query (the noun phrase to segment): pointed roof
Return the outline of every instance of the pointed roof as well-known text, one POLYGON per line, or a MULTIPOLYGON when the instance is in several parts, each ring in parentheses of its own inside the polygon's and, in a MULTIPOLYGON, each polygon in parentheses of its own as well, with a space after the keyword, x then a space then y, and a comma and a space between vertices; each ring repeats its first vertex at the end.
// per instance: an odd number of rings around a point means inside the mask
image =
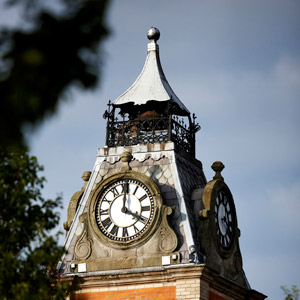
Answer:
POLYGON ((166 78, 162 69, 159 56, 159 47, 156 41, 160 38, 160 33, 158 29, 154 27, 151 27, 147 35, 150 41, 148 44, 146 61, 141 73, 132 86, 114 101, 113 106, 120 106, 124 104, 132 103, 135 105, 140 105, 145 104, 149 101, 157 101, 161 102, 170 101, 176 104, 183 115, 190 115, 189 111, 173 91, 166 78))

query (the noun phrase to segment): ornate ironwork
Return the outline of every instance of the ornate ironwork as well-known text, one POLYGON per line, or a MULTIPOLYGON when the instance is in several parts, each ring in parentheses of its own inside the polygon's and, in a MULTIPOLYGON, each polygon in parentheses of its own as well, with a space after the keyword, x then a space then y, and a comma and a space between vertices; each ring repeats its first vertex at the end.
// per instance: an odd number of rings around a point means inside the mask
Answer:
POLYGON ((131 117, 126 113, 119 114, 122 119, 115 118, 115 111, 110 102, 109 103, 108 111, 107 109, 103 116, 107 121, 106 145, 109 147, 123 146, 127 146, 141 144, 165 143, 169 141, 174 142, 177 147, 195 157, 195 134, 200 128, 199 124, 195 123, 196 116, 193 114, 193 120, 188 116, 189 124, 188 126, 184 120, 184 119, 172 114, 170 106, 166 111, 166 113, 161 115, 153 111, 153 112, 146 114, 138 114, 138 116, 134 118, 131 117))

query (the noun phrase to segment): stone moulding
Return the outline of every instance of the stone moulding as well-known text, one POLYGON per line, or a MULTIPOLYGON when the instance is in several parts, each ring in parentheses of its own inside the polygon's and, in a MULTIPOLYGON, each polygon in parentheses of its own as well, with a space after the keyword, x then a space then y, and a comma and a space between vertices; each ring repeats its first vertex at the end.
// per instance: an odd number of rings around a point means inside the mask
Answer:
POLYGON ((162 214, 162 220, 159 232, 160 232, 160 242, 159 247, 162 252, 169 253, 173 252, 177 247, 178 243, 178 241, 177 237, 175 233, 168 223, 167 216, 172 214, 172 208, 164 205, 163 207, 162 214))
POLYGON ((89 238, 88 232, 87 217, 87 213, 83 213, 79 218, 79 222, 83 223, 83 230, 77 241, 75 245, 74 253, 75 257, 79 260, 83 260, 88 259, 91 254, 92 248, 92 239, 89 238))

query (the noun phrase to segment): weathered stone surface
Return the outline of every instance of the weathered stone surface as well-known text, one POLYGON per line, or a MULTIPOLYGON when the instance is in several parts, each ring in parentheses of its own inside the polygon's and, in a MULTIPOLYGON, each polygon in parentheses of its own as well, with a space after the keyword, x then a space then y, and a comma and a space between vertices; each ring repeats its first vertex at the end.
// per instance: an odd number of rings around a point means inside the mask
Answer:
POLYGON ((79 217, 81 223, 83 223, 83 230, 80 236, 79 236, 75 245, 74 254, 77 260, 84 260, 88 259, 91 254, 92 248, 92 241, 90 237, 89 236, 88 227, 87 216, 85 212, 84 214, 79 217))
MULTIPOLYGON (((78 220, 76 226, 81 229, 76 238, 77 244, 67 250, 74 254, 76 249, 77 259, 78 260, 87 262, 87 269, 91 268, 94 270, 101 266, 101 270, 108 270, 114 266, 120 268, 150 266, 152 264, 156 266, 161 265, 161 257, 166 254, 174 253, 174 251, 178 251, 178 263, 185 263, 189 261, 189 247, 192 245, 197 245, 197 230, 194 220, 194 216, 193 205, 195 201, 191 199, 191 192, 193 188, 203 185, 206 181, 202 169, 201 163, 195 160, 190 162, 174 152, 173 143, 162 144, 158 147, 153 145, 141 145, 126 147, 106 148, 98 150, 99 162, 95 171, 95 178, 91 193, 96 193, 98 185, 100 185, 112 176, 116 176, 124 171, 124 164, 121 160, 122 153, 127 152, 131 152, 132 158, 128 162, 126 169, 131 172, 135 172, 153 180, 159 187, 159 193, 162 199, 162 204, 171 207, 169 213, 161 214, 157 227, 146 241, 140 245, 134 246, 133 249, 118 249, 112 246, 109 241, 99 239, 99 235, 94 234, 97 228, 92 229, 89 221, 87 230, 81 228, 78 220), (79 245, 85 246, 90 245, 91 251, 85 251, 86 257, 78 255, 79 245), (187 208, 188 215, 181 210, 185 207, 187 208), (185 237, 187 235, 196 238, 192 240, 185 237), (182 198, 178 198, 181 190, 183 191, 182 198), (193 231, 188 233, 189 228, 193 231), (177 168, 173 169, 176 163, 177 168), (90 240, 94 243, 86 242, 90 240), (148 256, 151 255, 152 259, 148 256)), ((88 207, 91 200, 91 194, 86 196, 84 212, 89 213, 88 207)))
POLYGON ((221 274, 223 276, 231 280, 236 282, 245 288, 249 288, 249 285, 242 267, 242 258, 238 241, 240 234, 237 224, 235 208, 233 212, 233 216, 231 221, 233 225, 234 231, 233 241, 231 242, 231 246, 227 248, 222 247, 216 236, 215 219, 215 199, 220 191, 224 191, 232 198, 229 188, 225 183, 223 177, 221 177, 220 171, 218 168, 218 178, 207 183, 203 192, 202 200, 203 206, 201 210, 199 210, 200 221, 199 240, 201 248, 206 258, 205 262, 210 267, 221 274))
POLYGON ((64 224, 64 228, 68 233, 68 231, 70 228, 77 210, 79 203, 84 192, 86 188, 88 182, 90 178, 91 173, 90 171, 86 171, 82 174, 81 178, 84 180, 84 184, 80 191, 74 193, 69 203, 67 215, 67 220, 64 224))

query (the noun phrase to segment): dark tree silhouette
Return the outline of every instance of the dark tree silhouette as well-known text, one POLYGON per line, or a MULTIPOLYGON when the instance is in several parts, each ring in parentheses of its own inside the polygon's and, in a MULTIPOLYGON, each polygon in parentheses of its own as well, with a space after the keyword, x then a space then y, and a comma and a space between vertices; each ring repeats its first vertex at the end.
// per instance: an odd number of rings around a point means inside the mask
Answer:
POLYGON ((108 30, 104 21, 105 12, 108 5, 108 0, 61 0, 56 2, 62 7, 56 12, 42 6, 45 1, 37 0, 26 0, 20 1, 14 0, 10 2, 14 5, 24 5, 24 23, 27 29, 12 29, 2 28, 0 32, 0 71, 0 95, 1 99, 0 122, 0 138, 3 143, 12 143, 23 140, 23 130, 25 125, 31 125, 36 126, 46 116, 54 113, 58 104, 63 98, 63 94, 73 83, 85 88, 93 88, 97 83, 99 78, 101 50, 99 46, 101 41, 107 36, 108 30))
POLYGON ((59 220, 57 209, 62 206, 60 198, 49 200, 43 198, 41 192, 45 179, 39 175, 42 170, 36 158, 29 155, 24 136, 24 127, 28 125, 35 127, 47 116, 55 113, 64 93, 71 85, 76 84, 85 89, 94 87, 99 80, 101 56, 100 43, 109 34, 104 19, 109 0, 59 0, 55 1, 31 0, 8 0, 7 5, 19 6, 24 10, 22 15, 24 28, 0 28, 0 98, 1 102, 0 117, 0 284, 0 299, 8 300, 51 299, 65 299, 68 287, 59 281, 56 272, 56 266, 64 250, 57 245, 58 238, 52 233, 59 220), (55 2, 55 9, 44 7, 55 2))

